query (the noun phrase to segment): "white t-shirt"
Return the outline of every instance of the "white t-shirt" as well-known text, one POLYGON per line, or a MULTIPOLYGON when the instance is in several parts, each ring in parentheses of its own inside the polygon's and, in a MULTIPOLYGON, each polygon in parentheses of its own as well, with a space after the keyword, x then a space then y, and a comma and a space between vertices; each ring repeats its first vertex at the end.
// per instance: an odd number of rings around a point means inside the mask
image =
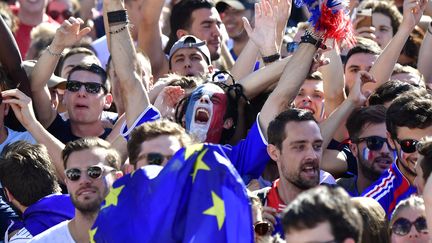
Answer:
POLYGON ((29 243, 37 242, 38 243, 50 243, 54 242, 71 243, 75 243, 75 242, 72 237, 68 228, 68 223, 71 221, 67 220, 60 223, 56 225, 37 235, 30 240, 29 243))
POLYGON ((8 144, 15 142, 19 140, 24 140, 29 142, 33 144, 37 143, 36 142, 35 140, 29 132, 21 132, 15 131, 11 129, 6 127, 8 134, 8 135, 5 141, 1 144, 0 145, 0 152, 2 152, 4 147, 8 144))
POLYGON ((11 237, 11 239, 7 240, 7 235, 8 231, 6 231, 5 236, 5 243, 25 243, 29 241, 32 237, 31 233, 25 228, 21 228, 16 234, 11 237))

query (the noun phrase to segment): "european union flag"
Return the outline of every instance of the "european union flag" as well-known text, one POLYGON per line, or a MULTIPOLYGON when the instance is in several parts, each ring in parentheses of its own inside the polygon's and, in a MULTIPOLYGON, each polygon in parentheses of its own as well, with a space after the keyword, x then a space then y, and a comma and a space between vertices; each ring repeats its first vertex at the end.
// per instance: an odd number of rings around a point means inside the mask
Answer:
POLYGON ((219 145, 197 144, 178 151, 156 178, 150 180, 143 170, 138 170, 132 174, 127 175, 115 182, 103 205, 98 217, 90 232, 90 238, 96 242, 204 242, 210 241, 215 242, 253 242, 252 219, 250 206, 245 187, 239 175, 219 145))

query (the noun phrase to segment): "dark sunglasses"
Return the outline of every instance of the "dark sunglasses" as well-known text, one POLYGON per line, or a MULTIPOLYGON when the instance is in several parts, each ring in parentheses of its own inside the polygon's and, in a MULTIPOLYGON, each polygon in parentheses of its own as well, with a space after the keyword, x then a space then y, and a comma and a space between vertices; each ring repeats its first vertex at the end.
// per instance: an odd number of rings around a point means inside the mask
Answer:
POLYGON ((418 233, 424 233, 428 232, 426 218, 421 216, 417 218, 414 222, 411 222, 407 219, 402 217, 396 220, 393 224, 391 228, 392 232, 397 235, 402 236, 407 235, 410 231, 412 226, 414 225, 418 233))
POLYGON ((396 139, 400 146, 402 151, 406 153, 412 153, 416 151, 417 145, 419 141, 414 139, 404 139, 402 140, 396 139))
MULTIPOLYGON (((100 178, 103 174, 105 171, 110 172, 116 169, 110 167, 106 167, 111 169, 108 170, 107 168, 106 170, 104 166, 96 165, 92 165, 94 166, 89 166, 85 171, 90 178, 95 179, 100 178)), ((77 181, 80 179, 82 170, 78 168, 71 168, 66 170, 65 169, 65 174, 68 179, 72 181, 77 181)))
POLYGON ((55 20, 56 20, 61 16, 64 18, 62 19, 67 19, 71 17, 72 16, 72 12, 68 9, 66 9, 61 12, 60 12, 56 10, 52 10, 47 12, 48 15, 55 20))
POLYGON ((76 92, 80 90, 81 86, 84 86, 87 93, 96 94, 100 92, 101 88, 103 89, 104 93, 107 93, 107 90, 102 84, 94 82, 83 82, 72 80, 68 80, 66 83, 66 88, 67 90, 72 92, 76 92))
POLYGON ((149 153, 146 155, 147 163, 150 165, 162 165, 166 158, 167 161, 171 159, 173 157, 171 156, 164 155, 160 153, 149 153))
POLYGON ((368 149, 374 151, 381 150, 385 142, 390 150, 390 148, 391 148, 388 143, 387 139, 379 136, 369 136, 371 137, 366 137, 362 138, 352 139, 352 142, 357 144, 362 142, 365 141, 368 149))
POLYGON ((296 51, 298 49, 299 43, 297 42, 288 42, 286 46, 286 49, 288 53, 292 53, 296 51))
POLYGON ((268 222, 264 221, 259 221, 254 224, 254 231, 257 235, 264 236, 268 235, 272 233, 273 229, 272 225, 268 222))

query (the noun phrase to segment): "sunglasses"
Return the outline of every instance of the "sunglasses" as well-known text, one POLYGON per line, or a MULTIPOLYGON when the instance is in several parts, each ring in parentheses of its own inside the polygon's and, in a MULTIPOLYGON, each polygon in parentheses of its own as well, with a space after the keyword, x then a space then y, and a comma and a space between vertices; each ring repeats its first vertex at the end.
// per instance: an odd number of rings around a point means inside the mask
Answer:
POLYGON ((371 137, 366 137, 362 138, 352 139, 352 142, 357 144, 362 142, 365 141, 368 149, 374 151, 381 150, 385 142, 387 144, 388 148, 391 148, 388 143, 387 139, 379 136, 369 136, 371 137))
POLYGON ((396 220, 393 224, 391 228, 392 232, 397 235, 402 236, 407 235, 410 231, 412 226, 414 225, 418 233, 424 233, 428 232, 426 218, 421 216, 417 218, 414 222, 411 222, 407 219, 402 217, 396 220))
POLYGON ((56 10, 52 10, 47 12, 48 15, 55 20, 56 20, 61 16, 64 18, 62 19, 67 19, 71 17, 72 16, 72 12, 68 9, 66 9, 61 12, 60 12, 56 10))
POLYGON ((406 153, 412 153, 416 151, 417 145, 419 141, 414 139, 404 139, 402 140, 396 139, 400 146, 402 151, 406 153))
POLYGON ((94 82, 83 82, 72 80, 68 80, 66 83, 66 90, 73 92, 76 92, 80 90, 81 86, 84 86, 86 91, 87 92, 93 94, 97 94, 100 92, 101 88, 103 89, 104 93, 107 93, 107 90, 102 84, 94 82))
POLYGON ((151 153, 145 154, 139 157, 138 160, 139 160, 142 158, 146 158, 148 164, 151 165, 162 165, 162 164, 166 159, 167 161, 170 160, 172 157, 172 155, 162 155, 164 154, 153 152, 155 153, 151 153))
MULTIPOLYGON (((88 168, 84 170, 90 178, 95 179, 97 179, 101 177, 105 171, 110 172, 116 169, 110 167, 106 167, 110 169, 105 169, 105 166, 95 165, 91 166, 88 167, 88 168)), ((82 170, 78 168, 71 168, 66 170, 65 169, 65 174, 68 179, 72 181, 77 181, 80 179, 82 170)))
POLYGON ((268 235, 272 233, 273 229, 272 225, 268 222, 264 221, 259 221, 254 224, 254 231, 257 235, 264 236, 268 235))

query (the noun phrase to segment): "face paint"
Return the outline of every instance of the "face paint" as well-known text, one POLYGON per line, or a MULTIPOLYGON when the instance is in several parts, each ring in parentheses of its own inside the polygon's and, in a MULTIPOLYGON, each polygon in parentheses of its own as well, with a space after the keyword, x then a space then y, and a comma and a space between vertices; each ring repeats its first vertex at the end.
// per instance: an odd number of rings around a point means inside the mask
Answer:
POLYGON ((363 160, 369 161, 370 159, 370 161, 373 160, 373 156, 369 149, 366 146, 363 150, 362 157, 363 155, 363 160))
POLYGON ((207 82, 206 84, 199 86, 196 90, 192 92, 186 111, 186 129, 189 133, 197 138, 201 142, 219 143, 223 129, 223 118, 225 114, 227 102, 227 97, 221 88, 216 85, 207 82))

